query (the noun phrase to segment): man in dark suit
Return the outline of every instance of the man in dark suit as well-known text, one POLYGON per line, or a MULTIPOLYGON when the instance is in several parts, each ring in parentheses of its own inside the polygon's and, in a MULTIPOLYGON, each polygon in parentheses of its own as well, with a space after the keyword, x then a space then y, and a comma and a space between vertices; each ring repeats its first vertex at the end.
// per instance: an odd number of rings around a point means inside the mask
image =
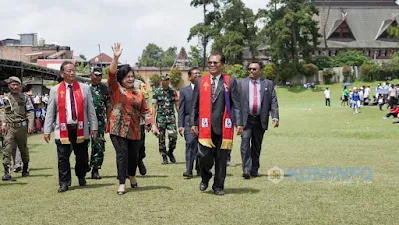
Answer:
MULTIPOLYGON (((186 145, 186 149, 185 153, 186 157, 186 170, 183 174, 184 177, 191 178, 193 177, 193 173, 192 173, 194 165, 194 161, 196 157, 198 149, 198 137, 194 135, 194 134, 190 132, 190 116, 192 109, 192 98, 194 89, 194 85, 195 81, 201 74, 201 72, 198 67, 192 67, 188 72, 188 77, 190 81, 190 84, 184 88, 180 90, 179 102, 178 119, 178 130, 180 135, 185 137, 186 145)), ((196 166, 197 174, 199 174, 198 165, 198 160, 196 160, 196 166)))
POLYGON ((241 117, 239 97, 236 80, 227 75, 222 73, 225 61, 224 55, 218 53, 214 53, 208 59, 208 65, 209 73, 196 80, 192 101, 193 106, 190 123, 192 132, 199 136, 199 147, 198 152, 200 173, 202 178, 200 185, 200 190, 205 191, 212 176, 211 169, 215 163, 215 171, 214 182, 212 188, 216 195, 224 195, 224 183, 226 175, 226 167, 228 155, 232 148, 234 126, 237 126, 237 135, 240 135, 243 129, 241 117))
POLYGON ((273 125, 274 129, 279 126, 279 111, 277 98, 273 82, 269 80, 261 78, 262 66, 261 62, 254 62, 249 65, 248 70, 249 74, 247 78, 239 81, 239 88, 243 122, 244 130, 241 136, 242 137, 241 146, 241 152, 243 172, 243 177, 250 180, 250 176, 258 177, 259 160, 262 142, 265 131, 268 129, 269 115, 272 117, 273 125))

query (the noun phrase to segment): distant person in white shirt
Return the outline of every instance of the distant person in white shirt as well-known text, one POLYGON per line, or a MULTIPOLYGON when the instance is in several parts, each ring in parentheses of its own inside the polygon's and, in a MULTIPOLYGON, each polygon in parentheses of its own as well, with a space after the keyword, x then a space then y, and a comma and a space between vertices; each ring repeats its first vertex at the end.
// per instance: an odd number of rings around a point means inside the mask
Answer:
POLYGON ((325 106, 330 106, 330 91, 328 87, 327 86, 325 92, 324 90, 325 100, 325 106))

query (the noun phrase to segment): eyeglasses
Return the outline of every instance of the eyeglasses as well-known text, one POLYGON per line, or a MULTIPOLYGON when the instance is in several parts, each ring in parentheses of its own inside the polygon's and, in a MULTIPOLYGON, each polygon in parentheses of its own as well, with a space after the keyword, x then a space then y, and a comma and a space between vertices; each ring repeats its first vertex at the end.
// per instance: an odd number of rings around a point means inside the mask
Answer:
POLYGON ((208 65, 214 65, 212 64, 216 65, 220 63, 221 62, 209 61, 208 60, 208 65))
POLYGON ((248 71, 257 71, 257 68, 248 68, 248 71))

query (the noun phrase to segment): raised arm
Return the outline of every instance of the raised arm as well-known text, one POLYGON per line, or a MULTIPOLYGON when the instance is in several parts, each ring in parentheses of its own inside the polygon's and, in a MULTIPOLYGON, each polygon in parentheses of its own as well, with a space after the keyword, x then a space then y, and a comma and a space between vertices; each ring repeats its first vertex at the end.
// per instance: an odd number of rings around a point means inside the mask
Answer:
POLYGON ((120 44, 121 43, 115 43, 113 47, 112 48, 114 56, 110 66, 109 68, 108 81, 108 85, 109 91, 111 94, 118 89, 119 85, 117 81, 116 75, 117 71, 118 64, 119 58, 122 52, 122 50, 120 44))

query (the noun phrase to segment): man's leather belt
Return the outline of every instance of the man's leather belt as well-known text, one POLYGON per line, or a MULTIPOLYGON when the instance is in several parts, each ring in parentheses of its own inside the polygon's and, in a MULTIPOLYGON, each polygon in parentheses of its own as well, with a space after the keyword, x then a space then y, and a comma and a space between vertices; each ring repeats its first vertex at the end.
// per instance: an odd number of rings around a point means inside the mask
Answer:
POLYGON ((23 122, 8 123, 7 124, 8 128, 9 127, 17 128, 27 126, 27 122, 25 121, 21 121, 23 122))
POLYGON ((249 118, 257 119, 260 118, 260 115, 248 115, 249 118))

